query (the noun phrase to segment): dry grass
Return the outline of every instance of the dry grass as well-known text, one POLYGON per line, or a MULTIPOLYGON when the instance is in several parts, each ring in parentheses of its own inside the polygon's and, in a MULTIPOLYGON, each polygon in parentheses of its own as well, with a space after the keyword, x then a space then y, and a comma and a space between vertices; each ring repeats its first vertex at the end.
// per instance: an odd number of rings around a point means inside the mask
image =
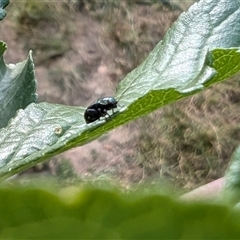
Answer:
POLYGON ((14 2, 10 5, 9 14, 13 11, 15 31, 16 31, 24 44, 24 48, 26 51, 30 49, 34 50, 35 57, 35 61, 37 64, 42 63, 48 64, 50 60, 63 55, 70 47, 70 43, 69 38, 71 33, 73 29, 69 23, 70 18, 69 9, 67 4, 61 1, 58 3, 55 1, 42 2, 40 1, 24 1, 22 2, 14 2))
POLYGON ((230 157, 240 140, 240 116, 239 103, 240 99, 239 76, 236 77, 224 83, 216 85, 188 99, 183 100, 170 106, 165 107, 161 112, 157 112, 147 117, 138 120, 139 127, 143 129, 137 144, 138 152, 136 158, 139 163, 146 168, 149 175, 160 173, 162 178, 167 178, 172 181, 175 185, 183 187, 187 189, 192 189, 223 176, 229 162, 230 157), (149 126, 151 121, 151 128, 149 126))

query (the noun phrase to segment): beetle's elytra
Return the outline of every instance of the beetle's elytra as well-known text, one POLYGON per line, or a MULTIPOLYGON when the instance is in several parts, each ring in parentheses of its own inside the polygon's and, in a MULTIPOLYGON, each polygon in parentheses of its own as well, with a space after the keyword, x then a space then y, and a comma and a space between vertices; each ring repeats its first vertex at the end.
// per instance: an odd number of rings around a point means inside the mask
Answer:
POLYGON ((117 104, 118 102, 115 98, 111 97, 103 97, 105 98, 101 98, 96 101, 86 108, 88 109, 85 110, 84 117, 87 124, 88 124, 100 119, 101 117, 105 117, 107 115, 110 119, 110 116, 107 111, 112 110, 112 112, 114 108, 117 108, 117 104))

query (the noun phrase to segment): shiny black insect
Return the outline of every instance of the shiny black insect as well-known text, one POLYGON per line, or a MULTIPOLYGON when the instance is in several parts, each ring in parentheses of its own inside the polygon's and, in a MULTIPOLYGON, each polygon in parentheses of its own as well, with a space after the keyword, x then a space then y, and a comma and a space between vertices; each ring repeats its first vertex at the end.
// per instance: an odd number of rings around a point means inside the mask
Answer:
POLYGON ((110 116, 107 111, 112 110, 112 112, 114 112, 113 109, 116 108, 117 108, 117 104, 118 102, 115 98, 111 97, 106 97, 98 99, 96 102, 93 103, 85 110, 84 117, 87 124, 95 121, 101 119, 99 118, 104 117, 107 115, 110 119, 110 116))

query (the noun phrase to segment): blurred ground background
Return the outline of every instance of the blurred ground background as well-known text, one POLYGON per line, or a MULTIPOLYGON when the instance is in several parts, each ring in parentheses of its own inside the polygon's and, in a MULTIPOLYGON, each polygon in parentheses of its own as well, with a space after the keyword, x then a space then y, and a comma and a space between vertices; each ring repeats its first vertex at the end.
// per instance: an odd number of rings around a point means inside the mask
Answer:
MULTIPOLYGON (((7 43, 8 49, 5 55, 6 63, 16 63, 25 59, 30 49, 32 49, 36 68, 36 76, 38 83, 39 102, 46 101, 52 103, 87 106, 100 97, 114 95, 117 84, 125 75, 139 64, 162 38, 166 32, 182 11, 186 10, 195 1, 141 0, 133 0, 129 1, 119 0, 106 0, 98 1, 88 0, 38 1, 14 1, 7 7, 8 15, 0 24, 1 39, 7 43)), ((171 183, 173 187, 190 190, 223 176, 228 165, 229 159, 240 139, 240 80, 238 75, 233 78, 212 87, 192 97, 161 109, 136 121, 130 123, 115 130, 84 146, 70 150, 56 157, 25 172, 24 176, 39 174, 43 176, 49 175, 69 183, 88 180, 95 181, 106 179, 118 182, 125 187, 147 182, 153 184, 167 181, 171 183)))

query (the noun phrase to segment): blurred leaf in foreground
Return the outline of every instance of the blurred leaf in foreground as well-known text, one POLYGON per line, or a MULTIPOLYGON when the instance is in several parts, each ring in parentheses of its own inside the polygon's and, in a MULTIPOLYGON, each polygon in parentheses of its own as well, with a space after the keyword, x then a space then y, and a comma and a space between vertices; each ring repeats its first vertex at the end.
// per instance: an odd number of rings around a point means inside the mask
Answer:
POLYGON ((240 1, 218 0, 220 1, 200 1, 192 6, 187 13, 183 13, 168 32, 163 40, 157 45, 144 62, 125 77, 120 84, 116 96, 119 101, 120 109, 112 117, 111 121, 101 120, 86 125, 83 117, 84 109, 82 108, 43 103, 39 104, 32 104, 25 109, 20 111, 7 127, 0 132, 0 139, 3 139, 0 148, 1 161, 0 166, 0 177, 6 177, 12 175, 48 158, 73 147, 81 145, 95 139, 102 134, 116 127, 150 112, 160 107, 191 95, 211 84, 219 82, 226 78, 231 76, 240 70, 240 53, 238 47, 240 43, 240 1))
POLYGON ((229 203, 234 204, 239 203, 240 201, 240 145, 235 151, 232 156, 231 161, 229 167, 225 176, 225 182, 223 190, 223 196, 229 203))
POLYGON ((106 190, 83 186, 80 188, 68 188, 62 189, 56 194, 56 187, 54 192, 30 187, 20 188, 4 188, 0 189, 0 210, 1 214, 0 227, 0 238, 5 239, 111 239, 220 239, 238 239, 240 235, 240 214, 223 205, 217 205, 202 203, 188 204, 168 198, 170 197, 151 194, 136 194, 133 192, 126 194, 121 193, 116 190, 106 190))

